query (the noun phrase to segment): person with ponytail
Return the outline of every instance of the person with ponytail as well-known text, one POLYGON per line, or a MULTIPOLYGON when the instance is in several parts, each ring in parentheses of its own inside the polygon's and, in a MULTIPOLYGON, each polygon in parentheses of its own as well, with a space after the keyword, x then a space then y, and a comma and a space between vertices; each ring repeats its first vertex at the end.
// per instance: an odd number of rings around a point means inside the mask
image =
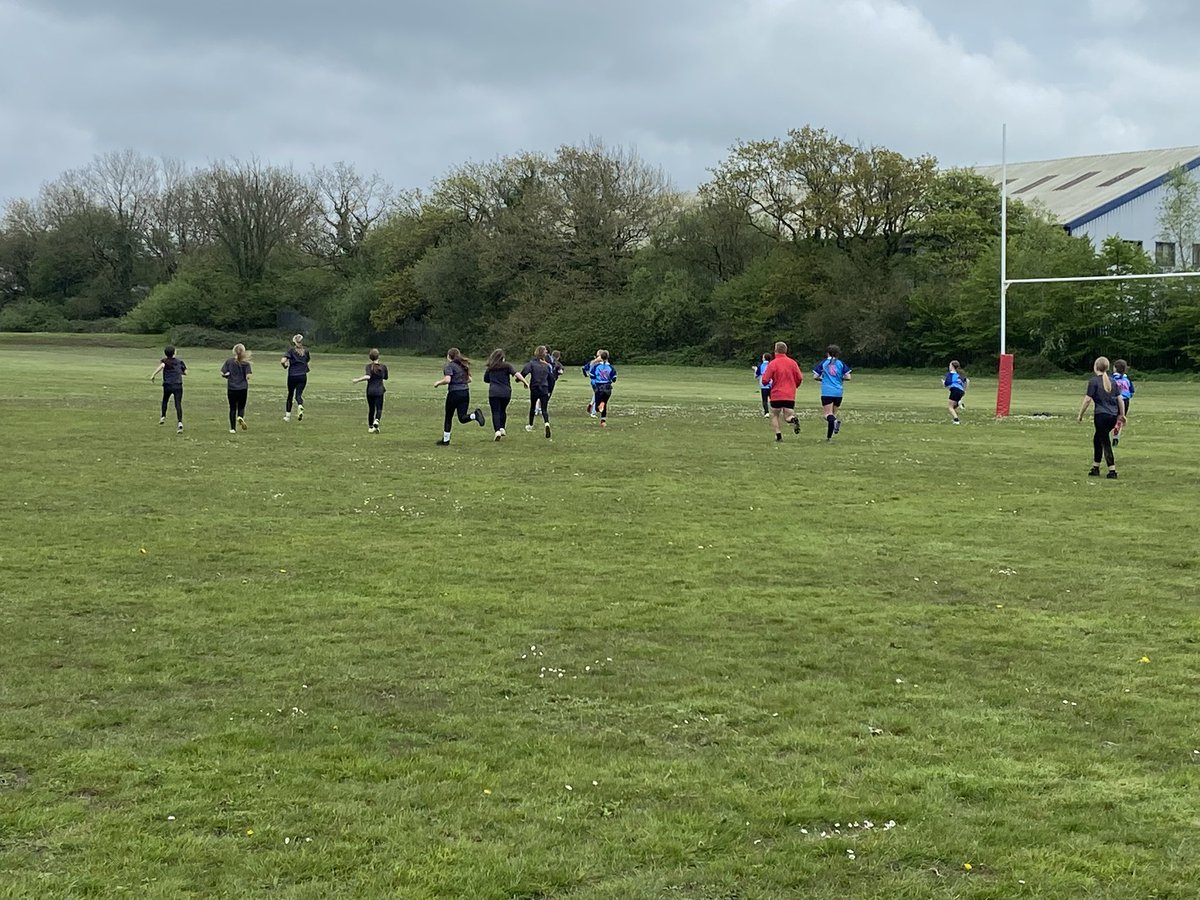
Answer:
POLYGON ((292 339, 292 343, 281 359, 281 364, 287 372, 287 397, 285 407, 284 422, 290 421, 294 398, 298 410, 297 421, 302 421, 304 417, 303 392, 306 386, 310 363, 310 351, 304 346, 302 334, 295 334, 292 339))
POLYGON ((368 362, 363 375, 352 380, 352 384, 367 381, 366 395, 368 406, 368 433, 378 434, 383 410, 384 396, 386 389, 384 383, 388 378, 388 367, 380 362, 380 353, 378 349, 371 349, 368 355, 368 362))
POLYGON ((840 346, 831 343, 827 348, 827 355, 824 361, 816 365, 813 370, 813 375, 820 380, 820 400, 823 415, 827 423, 827 441, 831 441, 833 436, 840 432, 841 421, 838 415, 844 396, 844 382, 852 379, 852 369, 840 359, 840 346))
POLYGON ((221 374, 227 381, 230 433, 234 434, 239 426, 243 431, 248 428, 245 417, 249 380, 252 372, 251 354, 241 342, 232 347, 233 356, 226 360, 221 369, 221 374))
POLYGON ((487 361, 483 380, 489 384, 489 401, 492 423, 495 433, 494 440, 499 441, 506 437, 507 410, 512 394, 511 379, 514 378, 528 390, 529 386, 523 375, 507 360, 503 349, 497 348, 490 355, 487 361))
POLYGON ((1125 423, 1125 408, 1120 386, 1109 375, 1110 361, 1104 356, 1095 359, 1093 377, 1089 380, 1077 419, 1081 422, 1089 404, 1094 404, 1093 464, 1088 476, 1099 476, 1102 457, 1108 468, 1107 478, 1114 479, 1118 478, 1110 435, 1114 429, 1125 423))
POLYGON ((962 401, 969 384, 966 374, 958 360, 951 360, 943 380, 943 387, 947 388, 949 392, 947 407, 953 425, 960 425, 959 411, 964 407, 962 401))
POLYGON ((544 433, 547 440, 552 437, 548 409, 550 394, 549 384, 553 368, 546 345, 540 345, 536 348, 534 357, 521 369, 521 375, 528 380, 530 395, 530 406, 526 431, 532 432, 535 416, 540 412, 544 422, 544 433))
POLYGON ((436 446, 449 446, 453 419, 457 416, 459 422, 464 424, 469 421, 474 421, 481 427, 486 427, 486 420, 480 407, 468 413, 470 400, 469 387, 471 380, 470 359, 464 356, 458 348, 450 348, 447 353, 442 379, 436 382, 434 388, 447 385, 447 396, 445 406, 443 437, 436 446))

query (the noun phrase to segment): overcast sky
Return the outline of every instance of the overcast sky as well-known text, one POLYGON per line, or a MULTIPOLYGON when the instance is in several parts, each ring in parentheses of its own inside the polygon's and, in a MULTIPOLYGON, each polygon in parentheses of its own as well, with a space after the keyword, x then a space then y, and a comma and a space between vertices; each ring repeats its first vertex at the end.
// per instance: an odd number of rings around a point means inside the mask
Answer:
POLYGON ((34 195, 41 183, 104 152, 125 147, 200 164, 218 158, 251 156, 300 168, 342 160, 381 174, 398 187, 425 187, 457 163, 598 138, 631 147, 666 170, 681 189, 697 187, 736 140, 776 136, 805 124, 824 127, 850 141, 884 145, 908 154, 931 153, 946 165, 998 162, 1001 122, 1009 123, 1010 160, 1200 144, 1200 14, 1189 0, 819 0, 247 0, 0 0, 0 199, 34 195))

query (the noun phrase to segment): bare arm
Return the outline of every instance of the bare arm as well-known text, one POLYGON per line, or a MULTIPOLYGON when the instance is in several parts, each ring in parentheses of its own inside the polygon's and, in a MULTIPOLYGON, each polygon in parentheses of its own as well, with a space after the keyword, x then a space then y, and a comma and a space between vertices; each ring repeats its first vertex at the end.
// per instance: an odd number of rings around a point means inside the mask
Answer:
POLYGON ((154 371, 150 378, 151 382, 155 381, 156 376, 163 371, 165 367, 164 363, 160 362, 157 367, 154 371))
POLYGON ((281 357, 280 363, 282 367, 286 369, 290 367, 290 361, 289 357, 285 355, 285 356, 281 357))
POLYGON ((432 385, 436 388, 450 383, 450 376, 446 375, 439 380, 432 385))
POLYGON ((365 381, 369 380, 370 376, 363 374, 365 375, 352 379, 352 384, 356 384, 365 381))
POLYGON ((1092 401, 1089 396, 1085 395, 1083 399, 1077 420, 1081 422, 1085 413, 1092 401))

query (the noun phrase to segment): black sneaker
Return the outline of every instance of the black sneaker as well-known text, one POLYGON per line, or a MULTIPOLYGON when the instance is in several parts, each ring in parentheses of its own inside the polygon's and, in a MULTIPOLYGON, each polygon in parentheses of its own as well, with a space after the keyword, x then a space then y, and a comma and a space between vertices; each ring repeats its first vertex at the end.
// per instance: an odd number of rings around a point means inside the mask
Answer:
POLYGON ((1111 479, 1118 479, 1118 474, 1116 470, 1111 470, 1107 472, 1106 478, 1111 479))
POLYGON ((793 425, 793 431, 797 436, 800 432, 800 424, 798 416, 793 416, 789 424, 793 425))
POLYGON ((836 436, 840 431, 841 423, 841 419, 835 419, 833 432, 836 436))
POLYGON ((442 447, 450 445, 450 441, 442 439, 441 439, 434 444, 442 447))
POLYGON ((474 411, 475 418, 480 427, 486 427, 486 422, 484 414, 480 408, 476 408, 474 411))
POLYGON ((1098 477, 1100 475, 1100 471, 1098 466, 1094 466, 1088 471, 1088 476, 1098 477))
POLYGON ((782 438, 781 434, 777 433, 775 435, 775 441, 778 442, 782 442, 782 438))
POLYGON ((546 422, 544 426, 544 431, 546 439, 551 439, 552 435, 550 422, 546 422))

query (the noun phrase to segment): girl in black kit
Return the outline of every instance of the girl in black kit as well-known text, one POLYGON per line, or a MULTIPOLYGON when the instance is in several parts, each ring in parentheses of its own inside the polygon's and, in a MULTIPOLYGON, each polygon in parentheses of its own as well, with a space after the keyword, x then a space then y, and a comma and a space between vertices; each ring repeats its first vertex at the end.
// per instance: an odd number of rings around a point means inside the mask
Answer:
POLYGON ((510 379, 514 378, 528 389, 528 383, 522 374, 518 372, 514 366, 506 360, 504 349, 497 348, 490 354, 485 367, 484 381, 489 384, 489 402, 493 426, 495 430, 494 441, 501 441, 506 435, 507 408, 510 402, 512 389, 510 379))
POLYGON ((162 384, 163 390, 160 421, 160 425, 164 424, 168 406, 168 400, 173 398, 177 417, 177 433, 183 431, 182 397, 183 393, 183 379, 187 369, 186 364, 175 356, 176 350, 174 346, 168 345, 164 350, 164 355, 151 377, 152 384, 160 371, 163 376, 162 384))
POLYGON ((379 429, 386 389, 384 383, 388 378, 388 371, 387 366, 379 362, 380 354, 378 349, 372 349, 368 356, 369 361, 365 368, 364 375, 352 380, 352 384, 367 381, 366 395, 368 406, 368 433, 379 433, 379 429))
POLYGON ((436 382, 434 388, 447 385, 443 438, 437 442, 437 446, 447 446, 450 442, 451 429, 453 420, 456 414, 460 423, 475 421, 482 427, 486 427, 486 421, 482 410, 478 408, 469 413, 470 360, 461 354, 459 348, 451 348, 447 353, 447 361, 443 370, 443 378, 436 382))
POLYGON ((235 433, 238 427, 245 431, 248 427, 245 418, 245 411, 248 394, 249 379, 252 372, 251 355, 241 342, 232 347, 233 356, 225 361, 220 372, 227 381, 229 408, 230 433, 235 433))
POLYGON ((550 395, 549 383, 553 372, 553 365, 548 356, 547 346, 541 345, 536 348, 534 358, 529 361, 520 373, 527 378, 530 392, 530 407, 526 431, 532 431, 534 419, 539 411, 544 421, 544 432, 547 439, 551 438, 551 426, 549 421, 548 406, 550 395))
POLYGON ((284 421, 290 421, 294 398, 297 405, 298 421, 302 421, 304 417, 303 392, 306 386, 310 363, 310 352, 303 344, 303 335, 297 334, 292 337, 293 346, 288 349, 281 359, 281 364, 287 371, 287 394, 284 421))
POLYGON ((1078 421, 1082 421, 1089 404, 1094 404, 1093 464, 1088 476, 1099 476, 1102 455, 1108 467, 1107 479, 1118 478, 1110 437, 1113 428, 1125 422, 1125 409, 1120 387, 1109 375, 1110 363, 1106 357, 1098 357, 1094 365, 1094 374, 1088 383, 1078 416, 1078 421))

